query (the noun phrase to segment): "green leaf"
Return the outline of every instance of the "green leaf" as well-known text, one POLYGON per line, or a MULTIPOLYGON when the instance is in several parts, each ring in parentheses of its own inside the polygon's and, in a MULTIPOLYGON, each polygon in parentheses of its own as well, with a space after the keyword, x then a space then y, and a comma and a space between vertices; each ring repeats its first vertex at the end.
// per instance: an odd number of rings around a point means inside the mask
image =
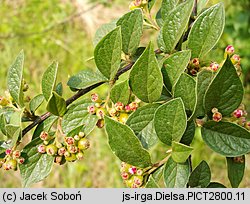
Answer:
POLYGON ((49 100, 46 108, 47 110, 48 111, 53 114, 57 116, 63 116, 67 110, 66 103, 66 101, 59 95, 55 92, 53 90, 51 98, 49 100))
POLYGON ((237 161, 237 158, 227 157, 227 163, 228 177, 230 181, 231 185, 233 188, 237 188, 241 182, 243 178, 245 170, 245 157, 244 155, 238 159, 240 159, 240 161, 237 161))
POLYGON ((192 120, 191 120, 187 122, 187 126, 185 131, 181 139, 180 143, 182 143, 186 145, 190 145, 191 144, 195 134, 195 130, 196 126, 194 121, 192 120))
POLYGON ((223 32, 225 21, 225 14, 224 7, 222 3, 218 3, 205 11, 200 15, 199 16, 194 23, 190 31, 190 33, 188 37, 188 42, 187 46, 189 50, 190 48, 192 52, 192 58, 196 57, 200 58, 206 55, 217 43, 221 36, 223 32))
POLYGON ((124 15, 117 21, 117 26, 121 26, 122 42, 122 49, 125 54, 129 54, 134 53, 135 49, 136 50, 140 43, 140 39, 142 35, 143 27, 143 17, 142 10, 140 9, 135 9, 124 15))
MULTIPOLYGON (((162 27, 164 23, 163 18, 162 20, 161 8, 160 8, 157 13, 156 16, 156 21, 159 27, 162 27)), ((159 38, 161 35, 161 39, 160 39, 162 44, 164 43, 162 37, 163 39, 162 34, 160 35, 159 33, 159 38)), ((159 39, 160 38, 157 39, 158 41, 159 39)))
POLYGON ((162 177, 164 170, 165 166, 164 165, 160 167, 155 171, 154 170, 153 174, 151 174, 153 178, 155 181, 156 182, 158 183, 162 177))
POLYGON ((30 143, 24 148, 23 153, 25 156, 25 163, 19 166, 22 179, 22 183, 23 187, 28 187, 35 183, 36 183, 42 180, 48 176, 51 171, 53 163, 54 163, 54 157, 47 154, 42 154, 38 153, 37 148, 39 144, 41 142, 40 138, 36 138, 38 139, 34 140, 30 143))
POLYGON ((231 114, 234 110, 238 108, 238 107, 242 101, 244 92, 243 86, 240 79, 237 74, 236 70, 229 57, 228 57, 224 64, 215 77, 212 81, 205 95, 204 106, 205 106, 205 110, 206 112, 211 114, 211 110, 216 107, 223 116, 227 116, 231 114))
POLYGON ((206 123, 202 127, 201 131, 203 139, 208 146, 214 151, 222 155, 229 157, 233 157, 240 156, 242 155, 250 152, 250 132, 243 128, 233 123, 227 122, 220 122, 218 123, 214 121, 210 121, 206 123))
POLYGON ((212 182, 206 187, 209 188, 226 188, 223 184, 216 182, 212 182))
POLYGON ((96 84, 107 81, 107 78, 102 75, 101 73, 92 71, 93 70, 83 70, 81 71, 75 75, 71 77, 67 83, 68 86, 72 88, 79 89, 84 89, 96 84))
POLYGON ((30 101, 29 106, 31 112, 34 113, 35 113, 35 112, 40 106, 44 101, 44 97, 43 94, 40 94, 36 96, 30 101))
POLYGON ((145 186, 145 188, 160 188, 156 181, 154 179, 152 175, 150 175, 148 180, 145 186))
POLYGON ((193 148, 177 142, 172 142, 172 151, 171 155, 174 161, 178 163, 184 163, 188 158, 189 157, 193 150, 193 148))
POLYGON ((159 106, 158 104, 149 104, 142 107, 138 108, 135 112, 131 114, 126 123, 134 132, 135 134, 141 142, 144 148, 148 149, 152 147, 158 142, 158 138, 154 129, 153 123, 154 115, 154 114, 156 110, 159 106))
POLYGON ((180 97, 183 101, 188 117, 191 117, 195 110, 197 98, 196 100, 196 82, 194 78, 189 75, 185 73, 183 73, 180 77, 175 86, 173 92, 175 98, 178 97, 180 97))
POLYGON ((167 88, 171 91, 174 86, 188 65, 189 61, 190 61, 191 53, 189 50, 187 50, 183 51, 177 52, 172 55, 171 55, 164 61, 162 70, 164 83, 167 88))
POLYGON ((152 165, 150 155, 142 146, 139 140, 135 135, 131 129, 127 126, 115 121, 108 117, 105 117, 105 127, 108 137, 109 144, 113 152, 120 160, 130 164, 136 166, 143 168, 148 167, 152 165))
POLYGON ((62 82, 59 82, 56 86, 55 91, 58 95, 62 96, 63 94, 63 87, 62 82))
POLYGON ((57 121, 58 117, 53 115, 51 115, 51 116, 38 125, 35 130, 33 134, 32 140, 33 139, 34 139, 40 136, 41 132, 44 131, 49 132, 49 131, 55 122, 57 121))
POLYGON ((22 85, 23 75, 23 74, 24 54, 23 49, 18 55, 13 63, 10 67, 8 71, 7 78, 7 84, 9 92, 15 102, 22 107, 24 106, 22 85))
POLYGON ((122 43, 121 28, 119 27, 112 31, 107 34, 97 45, 94 51, 95 62, 100 72, 106 77, 113 80, 120 66, 121 57, 122 43))
POLYGON ((19 126, 14 125, 10 124, 8 124, 5 126, 8 139, 11 139, 11 147, 13 147, 16 143, 18 139, 21 135, 22 131, 21 132, 21 127, 19 126))
POLYGON ((173 9, 167 16, 164 20, 164 24, 162 28, 162 32, 160 32, 159 38, 160 38, 164 39, 162 44, 161 39, 158 43, 159 48, 163 51, 167 53, 169 53, 173 51, 180 39, 187 26, 192 10, 194 4, 194 0, 187 0, 187 1, 180 4, 173 9))
POLYGON ((109 23, 104 24, 99 27, 96 32, 94 37, 93 42, 94 46, 95 46, 101 41, 103 37, 107 35, 107 34, 116 28, 116 22, 118 21, 114 20, 109 23))
POLYGON ((188 161, 187 161, 184 163, 177 163, 170 157, 165 165, 164 172, 164 182, 166 187, 169 188, 186 188, 187 182, 188 184, 188 180, 190 173, 190 167, 188 161))
POLYGON ((0 129, 3 134, 6 135, 6 126, 5 128, 6 124, 6 120, 4 114, 2 114, 4 113, 0 114, 0 129))
POLYGON ((58 68, 58 64, 57 62, 53 62, 47 69, 44 73, 42 79, 42 92, 46 100, 48 101, 50 98, 54 89, 56 81, 58 68))
POLYGON ((173 140, 174 141, 178 142, 182 139, 181 138, 185 131, 187 124, 187 119, 185 111, 183 101, 179 98, 170 101, 162 105, 156 110, 154 118, 154 122, 155 130, 159 139, 164 143, 170 146, 171 146, 173 140))
POLYGON ((189 178, 188 185, 191 187, 205 188, 209 185, 211 178, 211 174, 210 169, 206 161, 203 161, 194 169, 189 178))
POLYGON ((150 43, 143 53, 135 63, 132 68, 132 69, 130 73, 129 80, 130 87, 133 93, 140 99, 145 102, 150 103, 154 102, 155 101, 160 98, 162 90, 163 84, 163 80, 161 72, 158 65, 157 59, 156 59, 152 43, 150 43))
POLYGON ((130 96, 130 91, 128 82, 127 80, 118 84, 115 84, 112 88, 110 93, 110 97, 113 102, 114 103, 118 102, 122 102, 124 105, 128 104, 130 96))
POLYGON ((213 78, 213 73, 209 70, 202 70, 202 71, 198 73, 197 78, 197 82, 196 86, 197 92, 197 99, 196 112, 195 114, 197 117, 202 116, 204 117, 206 113, 205 114, 204 105, 204 97, 207 90, 213 78))
POLYGON ((199 0, 197 6, 197 12, 199 15, 206 6, 209 1, 210 0, 199 0))
POLYGON ((97 119, 97 117, 88 113, 87 108, 88 106, 94 104, 88 100, 84 99, 85 100, 80 100, 75 102, 68 107, 68 111, 66 113, 63 117, 62 122, 62 128, 65 134, 67 134, 71 132, 73 130, 81 126, 85 126, 84 125, 88 126, 88 124, 93 124, 97 119))
POLYGON ((161 10, 161 14, 163 21, 167 20, 167 18, 171 11, 177 6, 178 2, 178 0, 164 0, 162 1, 161 10))

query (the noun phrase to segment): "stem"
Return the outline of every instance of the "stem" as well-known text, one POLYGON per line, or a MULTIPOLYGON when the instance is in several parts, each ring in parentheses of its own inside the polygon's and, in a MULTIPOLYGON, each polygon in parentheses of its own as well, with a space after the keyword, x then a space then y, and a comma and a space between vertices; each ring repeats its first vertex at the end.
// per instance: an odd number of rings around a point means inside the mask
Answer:
MULTIPOLYGON (((66 104, 67 106, 69 105, 82 96, 94 89, 105 83, 106 82, 101 82, 84 89, 80 89, 76 94, 66 100, 66 104)), ((23 136, 29 132, 32 129, 36 126, 41 123, 49 117, 50 117, 51 113, 49 112, 47 112, 36 119, 29 125, 25 128, 24 128, 22 132, 22 136, 23 136)), ((134 63, 130 63, 118 71, 114 79, 114 81, 118 80, 119 76, 121 75, 132 68, 133 64, 134 63)))

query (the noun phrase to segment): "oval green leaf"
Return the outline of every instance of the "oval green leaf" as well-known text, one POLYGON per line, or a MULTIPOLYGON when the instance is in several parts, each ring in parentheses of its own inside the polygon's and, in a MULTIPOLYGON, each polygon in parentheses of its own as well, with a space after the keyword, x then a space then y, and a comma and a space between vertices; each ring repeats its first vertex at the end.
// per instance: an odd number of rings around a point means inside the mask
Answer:
POLYGON ((136 166, 143 168, 148 167, 152 165, 150 155, 142 146, 139 140, 128 126, 122 124, 108 117, 105 117, 105 127, 108 137, 109 144, 113 152, 120 160, 130 164, 136 166))
POLYGON ((128 82, 126 79, 126 81, 116 84, 112 87, 110 94, 110 97, 113 102, 114 103, 118 102, 122 102, 124 105, 128 104, 130 97, 130 91, 128 82))
POLYGON ((160 33, 159 38, 161 39, 162 37, 163 41, 163 44, 161 40, 160 40, 158 45, 161 50, 167 53, 171 53, 175 48, 187 26, 193 8, 194 2, 193 0, 188 0, 184 2, 175 7, 167 16, 164 21, 164 24, 160 33))
POLYGON ((36 96, 30 101, 29 106, 31 113, 35 113, 35 112, 40 106, 43 102, 44 100, 44 95, 42 94, 40 94, 36 96))
POLYGON ((177 52, 172 55, 171 55, 164 61, 162 70, 164 83, 167 88, 171 91, 173 86, 175 85, 179 78, 186 68, 188 64, 191 57, 191 52, 188 50, 184 51, 177 52))
POLYGON ((174 141, 178 142, 182 139, 181 138, 185 131, 187 124, 187 119, 185 111, 183 101, 179 98, 170 101, 162 105, 156 110, 154 118, 154 124, 156 133, 159 139, 164 143, 170 146, 171 146, 173 140, 174 141))
POLYGON ((161 72, 156 58, 155 55, 152 43, 150 43, 143 53, 135 63, 132 68, 132 69, 130 73, 129 80, 130 87, 132 91, 138 98, 147 103, 151 103, 158 100, 160 98, 162 90, 163 84, 163 80, 161 72))
POLYGON ((208 121, 210 122, 205 123, 202 128, 201 131, 203 139, 208 146, 214 151, 222 155, 229 157, 234 157, 242 155, 250 152, 250 132, 243 128, 233 123, 227 122, 219 122, 219 123, 212 121, 208 121))
POLYGON ((189 178, 188 184, 190 187, 205 188, 210 184, 211 176, 211 172, 209 167, 205 160, 203 161, 194 169, 189 178))
POLYGON ((176 142, 173 141, 172 144, 172 151, 171 155, 174 161, 178 163, 184 163, 188 158, 192 152, 193 150, 193 148, 189 146, 187 146, 183 144, 176 142))
POLYGON ((149 104, 142 107, 138 108, 135 112, 130 115, 126 123, 134 132, 138 138, 141 142, 144 148, 148 149, 152 147, 157 143, 158 139, 153 124, 154 115, 156 110, 159 106, 158 104, 149 104))
POLYGON ((131 54, 135 52, 140 43, 140 39, 142 35, 143 27, 143 17, 142 10, 140 9, 135 9, 121 17, 117 22, 117 26, 121 26, 122 42, 122 49, 125 54, 131 54))
POLYGON ((177 163, 170 157, 165 165, 163 177, 164 177, 164 182, 166 187, 169 188, 186 188, 187 182, 188 184, 188 180, 190 173, 190 167, 188 161, 187 161, 184 163, 177 163))
POLYGON ((107 34, 97 45, 94 51, 94 56, 96 65, 99 70, 103 75, 109 79, 114 79, 115 76, 120 66, 121 57, 122 43, 121 29, 122 28, 118 27, 107 34))
POLYGON ((234 110, 238 108, 242 101, 244 92, 242 83, 238 75, 237 74, 236 70, 229 57, 228 57, 224 64, 210 84, 205 96, 204 102, 205 110, 207 114, 211 114, 211 110, 216 107, 223 116, 227 116, 231 114, 234 110))
POLYGON ((67 110, 66 103, 66 101, 59 95, 55 92, 53 90, 51 98, 49 100, 46 108, 47 110, 48 111, 53 114, 57 116, 63 116, 67 110))
POLYGON ((44 73, 42 79, 42 92, 44 96, 44 98, 48 101, 52 95, 52 93, 55 87, 57 75, 58 68, 58 64, 57 62, 53 62, 47 69, 44 73))
POLYGON ((18 55, 13 63, 9 68, 7 76, 7 84, 9 92, 15 102, 22 107, 24 106, 22 85, 23 75, 23 74, 24 54, 23 49, 18 55))
POLYGON ((218 3, 205 11, 197 18, 192 27, 189 34, 187 47, 192 50, 192 58, 196 57, 200 58, 207 54, 216 44, 222 35, 225 23, 225 14, 224 7, 222 3, 218 3))

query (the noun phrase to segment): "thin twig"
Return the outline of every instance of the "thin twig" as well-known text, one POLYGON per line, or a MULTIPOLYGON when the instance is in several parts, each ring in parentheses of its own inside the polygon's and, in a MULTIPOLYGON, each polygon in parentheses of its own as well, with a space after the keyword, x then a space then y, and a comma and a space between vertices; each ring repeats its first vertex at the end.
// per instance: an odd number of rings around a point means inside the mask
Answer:
MULTIPOLYGON (((101 82, 84 89, 80 89, 76 94, 66 100, 66 104, 67 106, 69 105, 82 96, 94 89, 105 83, 106 82, 101 82)), ((51 114, 52 113, 48 112, 39 117, 33 122, 24 129, 23 128, 22 135, 23 136, 29 132, 32 129, 36 126, 41 123, 48 118, 51 114)), ((133 63, 130 63, 118 71, 115 77, 115 79, 118 79, 120 75, 121 75, 127 71, 132 68, 133 63)))

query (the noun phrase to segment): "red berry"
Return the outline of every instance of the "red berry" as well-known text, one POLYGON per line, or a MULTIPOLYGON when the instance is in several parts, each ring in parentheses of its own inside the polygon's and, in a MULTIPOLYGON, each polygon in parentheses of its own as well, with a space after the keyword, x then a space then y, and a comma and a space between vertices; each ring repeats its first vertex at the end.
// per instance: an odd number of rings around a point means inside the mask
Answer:
POLYGON ((67 144, 68 145, 72 145, 76 142, 75 141, 73 137, 65 137, 65 141, 67 144))
POLYGON ((15 158, 19 158, 21 156, 21 152, 19 150, 15 150, 13 153, 13 157, 15 158))
POLYGON ((44 153, 46 152, 46 146, 42 144, 38 146, 38 152, 43 154, 44 153))
POLYGON ((134 102, 133 102, 129 104, 130 110, 132 111, 136 111, 138 107, 138 103, 134 102))
POLYGON ((7 154, 5 155, 9 155, 13 152, 12 151, 11 149, 6 149, 5 153, 7 154))
POLYGON ((244 114, 243 110, 239 109, 238 109, 233 112, 233 116, 236 118, 239 118, 243 116, 244 114))
POLYGON ((132 111, 131 110, 130 106, 128 105, 125 106, 125 111, 128 112, 132 111))
POLYGON ((234 66, 235 64, 239 64, 240 62, 240 56, 235 54, 231 57, 232 64, 233 62, 234 66))
POLYGON ((213 115, 213 120, 217 122, 221 121, 222 119, 222 114, 219 112, 215 112, 213 115))
POLYGON ((91 93, 91 98, 92 102, 98 102, 99 97, 97 93, 93 93, 92 95, 91 93))
POLYGON ((233 46, 232 45, 228 45, 225 50, 225 53, 229 55, 233 54, 235 50, 233 46))
POLYGON ((91 105, 87 107, 88 112, 91 114, 95 114, 96 112, 96 107, 93 105, 91 105))
POLYGON ((199 59, 198 58, 194 58, 192 61, 192 64, 196 67, 198 67, 200 63, 199 64, 199 59))
POLYGON ((143 177, 141 176, 134 176, 134 182, 139 188, 143 183, 143 177))
POLYGON ((124 108, 124 104, 122 102, 119 102, 115 103, 114 107, 115 105, 115 110, 118 111, 122 111, 124 108))
POLYGON ((123 180, 127 180, 129 178, 129 174, 127 172, 123 172, 122 171, 121 176, 123 180))
POLYGON ((216 72, 218 70, 219 66, 219 64, 215 62, 214 62, 210 64, 210 67, 212 71, 216 72))
POLYGON ((134 166, 133 166, 129 168, 128 171, 129 173, 133 175, 136 174, 137 170, 138 169, 134 166))
POLYGON ((19 164, 23 164, 25 161, 26 160, 22 157, 19 157, 17 160, 17 161, 19 164))
POLYGON ((40 138, 40 139, 45 141, 49 139, 49 134, 47 132, 43 131, 42 133, 41 131, 40 138))

